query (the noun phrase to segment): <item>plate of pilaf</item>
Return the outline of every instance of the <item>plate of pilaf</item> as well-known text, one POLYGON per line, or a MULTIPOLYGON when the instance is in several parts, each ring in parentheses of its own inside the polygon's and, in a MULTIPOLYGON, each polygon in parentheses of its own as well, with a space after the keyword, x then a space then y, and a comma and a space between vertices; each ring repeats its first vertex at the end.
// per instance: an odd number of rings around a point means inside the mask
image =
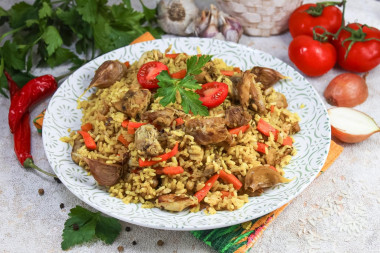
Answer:
POLYGON ((127 222, 147 227, 170 230, 201 230, 219 228, 241 223, 264 215, 280 207, 294 198, 310 184, 323 166, 330 147, 331 133, 328 115, 323 103, 315 90, 302 75, 280 60, 264 52, 239 44, 217 40, 194 38, 172 38, 145 42, 124 47, 101 56, 81 67, 62 84, 51 99, 44 118, 43 143, 48 160, 54 171, 67 188, 80 199, 101 212, 127 222))

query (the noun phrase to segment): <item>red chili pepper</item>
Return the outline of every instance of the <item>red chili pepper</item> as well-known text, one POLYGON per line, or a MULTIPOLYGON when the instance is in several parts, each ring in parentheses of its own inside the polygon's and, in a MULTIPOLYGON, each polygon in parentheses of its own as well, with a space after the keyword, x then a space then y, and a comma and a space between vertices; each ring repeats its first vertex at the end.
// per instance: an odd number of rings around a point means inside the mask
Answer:
MULTIPOLYGON (((31 153, 31 134, 29 120, 29 112, 27 109, 25 113, 22 117, 20 124, 16 126, 13 137, 14 141, 14 150, 17 157, 19 161, 24 168, 32 168, 37 170, 49 176, 56 177, 55 175, 45 171, 41 169, 34 164, 33 159, 31 153)), ((11 97, 11 102, 20 90, 17 85, 12 79, 8 73, 4 71, 4 73, 7 79, 11 97)))
POLYGON ((57 89, 57 83, 54 77, 50 75, 45 75, 33 79, 28 82, 20 91, 16 93, 11 101, 8 118, 11 131, 13 133, 18 125, 19 125, 24 114, 28 111, 29 107, 51 94, 57 89))

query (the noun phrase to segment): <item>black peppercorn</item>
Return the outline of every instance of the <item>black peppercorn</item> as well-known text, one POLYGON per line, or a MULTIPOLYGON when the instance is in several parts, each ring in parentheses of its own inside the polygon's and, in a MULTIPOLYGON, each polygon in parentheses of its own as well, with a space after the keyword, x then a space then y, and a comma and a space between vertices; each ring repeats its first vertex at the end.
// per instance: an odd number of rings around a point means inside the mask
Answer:
POLYGON ((62 209, 65 207, 63 203, 61 203, 60 206, 61 210, 62 209))
POLYGON ((125 231, 130 232, 131 230, 131 228, 130 227, 126 227, 125 230, 125 231))
POLYGON ((135 245, 138 243, 135 241, 133 241, 132 244, 135 245))
POLYGON ((157 243, 158 246, 163 246, 164 245, 164 241, 160 240, 158 240, 157 243))
POLYGON ((39 195, 44 195, 44 188, 43 190, 42 188, 38 190, 39 195))
POLYGON ((56 177, 54 177, 54 180, 59 184, 61 184, 62 183, 60 179, 56 177))

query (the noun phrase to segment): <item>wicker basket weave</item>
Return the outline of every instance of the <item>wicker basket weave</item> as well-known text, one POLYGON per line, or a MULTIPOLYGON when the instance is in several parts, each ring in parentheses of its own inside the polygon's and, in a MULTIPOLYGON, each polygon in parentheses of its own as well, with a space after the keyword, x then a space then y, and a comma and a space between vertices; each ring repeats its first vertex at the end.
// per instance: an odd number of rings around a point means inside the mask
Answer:
POLYGON ((297 7, 301 5, 302 0, 217 0, 220 7, 224 12, 239 20, 244 28, 244 33, 253 36, 266 36, 275 35, 283 32, 288 29, 288 20, 290 15, 297 7))

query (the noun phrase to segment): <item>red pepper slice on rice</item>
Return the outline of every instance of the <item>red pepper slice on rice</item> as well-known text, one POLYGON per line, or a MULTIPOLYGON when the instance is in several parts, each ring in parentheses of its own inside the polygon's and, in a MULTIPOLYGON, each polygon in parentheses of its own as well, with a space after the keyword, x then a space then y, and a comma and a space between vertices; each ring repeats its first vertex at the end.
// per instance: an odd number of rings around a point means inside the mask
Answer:
POLYGON ((178 142, 177 142, 171 151, 167 153, 158 156, 155 158, 162 158, 159 160, 145 160, 145 161, 140 158, 139 159, 139 166, 142 167, 146 167, 151 166, 160 162, 165 161, 176 155, 178 152, 178 142))

